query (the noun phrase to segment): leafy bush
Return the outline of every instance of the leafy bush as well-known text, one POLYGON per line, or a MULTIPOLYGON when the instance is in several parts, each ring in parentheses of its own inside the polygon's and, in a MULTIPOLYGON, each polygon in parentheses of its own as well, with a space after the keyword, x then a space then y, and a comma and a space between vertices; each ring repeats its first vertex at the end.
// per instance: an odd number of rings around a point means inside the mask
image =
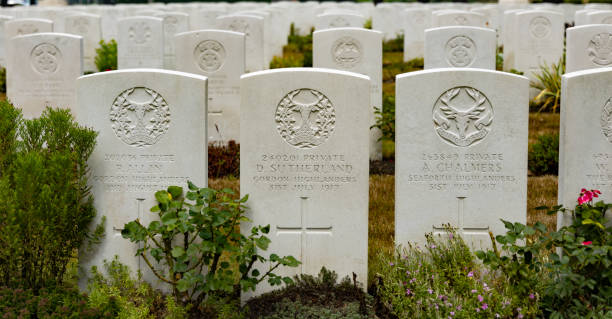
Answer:
POLYGON ((174 298, 169 296, 166 298, 158 291, 154 290, 150 285, 142 281, 139 273, 137 278, 133 279, 127 266, 121 264, 117 258, 109 262, 105 260, 104 267, 108 277, 105 277, 96 267, 92 267, 92 275, 88 283, 88 306, 99 309, 104 313, 105 317, 120 318, 144 319, 153 317, 162 318, 182 318, 186 317, 187 312, 185 308, 175 304, 174 298))
POLYGON ((103 318, 108 317, 100 311, 87 305, 87 296, 79 293, 76 288, 41 288, 36 295, 33 290, 17 288, 0 287, 0 312, 5 319, 52 318, 65 318, 76 319, 103 318))
MULTIPOLYGON (((604 226, 607 220, 606 213, 612 205, 601 202, 593 203, 593 199, 602 193, 596 190, 590 191, 583 189, 578 199, 578 204, 573 211, 557 205, 549 210, 548 214, 567 213, 572 215, 571 225, 561 227, 558 231, 547 233, 545 226, 539 222, 532 226, 504 221, 508 233, 496 237, 497 243, 501 244, 501 251, 497 250, 477 253, 478 257, 489 267, 504 274, 510 279, 509 287, 515 291, 518 298, 538 299, 542 316, 548 318, 609 318, 612 314, 612 245, 612 228, 604 226), (534 289, 539 293, 526 295, 534 289)), ((548 209, 546 206, 538 209, 548 209)))
POLYGON ((383 52, 403 52, 404 40, 404 36, 405 35, 401 34, 394 39, 388 40, 383 42, 383 52))
POLYGON ((560 107, 561 85, 562 76, 565 72, 565 62, 563 57, 557 64, 553 64, 549 66, 545 64, 540 67, 542 73, 534 74, 538 81, 531 82, 530 86, 537 89, 541 92, 534 98, 534 102, 540 106, 538 111, 550 111, 555 112, 560 107))
POLYGON ((37 290, 49 283, 61 283, 70 260, 89 235, 88 227, 95 214, 92 197, 87 182, 87 160, 93 151, 96 134, 93 130, 79 126, 68 110, 47 108, 38 119, 22 120, 21 112, 6 101, 0 101, 0 242, 3 246, 0 252, 0 284, 12 287, 21 286, 37 290))
POLYGON ((545 175, 549 174, 556 175, 558 174, 559 148, 559 134, 546 134, 538 136, 537 142, 531 146, 528 155, 528 169, 535 175, 545 175))
POLYGON ((376 121, 372 127, 375 127, 381 130, 382 134, 381 139, 386 140, 395 141, 395 96, 383 92, 383 103, 382 110, 378 108, 375 109, 376 121))
POLYGON ((235 142, 232 139, 227 145, 223 144, 209 144, 208 149, 208 178, 232 177, 239 178, 240 172, 239 173, 240 165, 240 145, 235 142))
POLYGON ((387 83, 391 83, 395 81, 396 75, 408 72, 418 71, 423 70, 424 66, 424 58, 416 58, 405 62, 401 61, 395 62, 388 60, 383 60, 383 82, 387 83))
POLYGON ((254 290, 257 284, 266 279, 272 286, 291 282, 291 278, 278 276, 273 271, 281 265, 295 267, 300 263, 291 256, 281 257, 271 253, 269 260, 271 264, 269 270, 262 275, 257 269, 252 269, 255 262, 269 262, 264 256, 258 255, 258 249, 267 250, 270 240, 265 236, 271 227, 254 226, 248 237, 240 233, 239 224, 248 220, 245 215, 245 206, 248 196, 235 200, 228 198, 234 192, 228 189, 218 191, 208 188, 199 188, 189 181, 189 190, 185 197, 193 203, 186 203, 182 187, 173 186, 155 193, 158 204, 150 209, 159 215, 159 221, 153 221, 146 228, 138 219, 125 225, 121 233, 123 237, 142 246, 137 253, 158 278, 171 286, 176 300, 200 306, 209 294, 224 293, 238 295, 240 291, 254 290), (228 260, 234 263, 238 270, 237 274, 228 260), (202 274, 203 269, 207 270, 206 275, 202 274), (155 268, 151 256, 157 264, 155 268))
POLYGON ((117 44, 115 40, 111 39, 108 43, 103 40, 99 41, 99 48, 96 48, 96 56, 94 61, 97 68, 99 72, 114 70, 117 70, 117 64, 118 66, 117 57, 117 44))
POLYGON ((339 283, 337 281, 338 277, 336 273, 323 267, 317 277, 306 275, 301 275, 294 277, 294 283, 279 290, 273 291, 247 301, 247 318, 256 319, 263 318, 270 319, 293 318, 320 318, 324 319, 333 318, 352 318, 357 319, 374 317, 373 299, 362 290, 357 283, 346 277, 339 283))
POLYGON ((6 93, 6 69, 2 67, 0 67, 0 92, 2 93, 6 93))
POLYGON ((299 67, 303 67, 304 65, 304 57, 300 55, 296 56, 294 56, 282 57, 274 56, 271 62, 270 63, 270 69, 282 68, 299 67))
POLYGON ((503 278, 496 273, 488 271, 478 263, 460 236, 447 225, 448 235, 440 236, 427 235, 427 245, 422 248, 417 245, 409 245, 403 249, 399 249, 392 257, 382 253, 379 259, 381 274, 377 275, 378 281, 376 292, 382 307, 398 318, 505 318, 516 317, 520 312, 516 308, 526 309, 524 304, 535 303, 535 301, 524 299, 516 300, 509 292, 503 278))
POLYGON ((366 29, 372 29, 372 18, 368 18, 365 22, 363 28, 366 29))

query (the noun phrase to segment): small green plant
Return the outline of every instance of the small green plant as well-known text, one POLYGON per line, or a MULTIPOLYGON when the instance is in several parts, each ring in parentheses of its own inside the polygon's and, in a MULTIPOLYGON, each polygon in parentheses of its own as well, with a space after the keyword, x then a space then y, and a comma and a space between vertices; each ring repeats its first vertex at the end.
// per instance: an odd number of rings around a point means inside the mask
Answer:
POLYGON ((238 295, 240 291, 254 290, 257 284, 266 279, 272 286, 292 282, 291 278, 278 276, 273 272, 280 266, 296 267, 300 264, 293 256, 280 257, 272 253, 268 259, 258 254, 258 250, 267 250, 270 240, 265 236, 270 230, 269 226, 254 226, 248 236, 240 234, 239 223, 247 221, 244 204, 247 200, 248 196, 235 200, 229 198, 233 191, 226 189, 219 191, 208 188, 199 188, 189 181, 189 190, 185 196, 181 187, 173 186, 155 193, 158 204, 150 209, 159 216, 159 220, 151 222, 148 226, 142 225, 138 219, 125 225, 121 233, 123 237, 143 246, 137 252, 158 278, 171 286, 176 300, 188 304, 201 305, 208 295, 216 293, 238 295), (256 262, 270 263, 269 269, 263 274, 258 270, 253 268, 256 262))
POLYGON ((539 222, 532 226, 503 221, 508 233, 496 237, 497 243, 501 244, 501 250, 497 249, 495 242, 493 251, 480 251, 476 254, 489 267, 506 275, 509 279, 509 286, 516 294, 517 298, 534 299, 539 303, 539 315, 548 318, 590 318, 609 317, 612 313, 612 266, 612 246, 610 245, 612 237, 612 227, 606 227, 606 213, 612 206, 601 201, 593 203, 594 198, 599 197, 600 191, 582 189, 577 201, 577 206, 572 210, 557 206, 550 208, 541 206, 537 209, 548 210, 549 214, 571 214, 572 220, 570 225, 564 226, 555 232, 548 232, 545 226, 539 222))
POLYGON ((274 56, 271 62, 270 63, 270 69, 282 68, 299 67, 303 67, 304 65, 304 57, 300 55, 295 56, 294 54, 294 56, 282 57, 274 56))
POLYGON ((0 67, 0 93, 6 93, 6 68, 0 67))
POLYGON ((503 60, 504 62, 503 55, 503 47, 499 47, 497 48, 496 57, 496 70, 499 71, 503 71, 503 60))
POLYGON ((365 29, 372 29, 372 18, 370 18, 366 20, 363 27, 365 29))
POLYGON ((77 288, 56 287, 42 288, 36 293, 31 289, 0 287, 0 311, 2 318, 11 319, 59 318, 78 319, 88 319, 109 318, 101 311, 87 305, 87 296, 80 293, 77 288))
POLYGON ((399 34, 396 38, 389 40, 383 42, 383 52, 403 52, 404 40, 404 36, 403 34, 399 34))
POLYGON ((120 318, 131 318, 135 319, 140 318, 144 319, 152 317, 161 317, 166 314, 166 318, 184 318, 186 314, 186 308, 176 304, 173 297, 165 298, 159 291, 155 291, 148 283, 142 281, 139 272, 137 278, 132 278, 129 268, 119 262, 117 256, 111 261, 104 261, 105 276, 94 266, 91 271, 92 275, 88 282, 88 305, 99 310, 104 313, 105 317, 120 318))
POLYGON ((537 137, 537 142, 531 146, 528 155, 528 167, 531 173, 538 176, 545 175, 558 175, 559 147, 559 134, 544 134, 537 137))
POLYGON ((95 215, 93 201, 87 181, 88 166, 87 161, 93 150, 97 133, 90 129, 79 126, 68 110, 47 108, 38 119, 22 120, 21 111, 5 101, 0 101, 0 241, 2 248, 0 252, 0 285, 30 288, 35 291, 50 284, 61 284, 70 261, 81 246, 91 236, 89 225, 95 215))
POLYGON ((379 108, 375 108, 376 122, 372 127, 375 127, 381 130, 382 134, 381 139, 384 140, 395 141, 395 96, 383 92, 383 103, 382 110, 379 108))
MULTIPOLYGON (((379 271, 375 291, 383 308, 397 318, 508 318, 517 316, 517 302, 506 289, 506 283, 497 273, 487 271, 476 259, 455 229, 446 225, 447 235, 426 235, 427 241, 425 247, 410 244, 405 248, 398 248, 393 257, 381 252, 379 260, 379 271)), ((518 302, 529 302, 520 299, 518 302)))
POLYGON ((561 88, 561 84, 562 76, 565 72, 565 62, 563 57, 557 64, 552 64, 549 66, 545 64, 540 67, 540 73, 535 75, 538 81, 531 82, 530 86, 537 89, 541 92, 534 98, 534 102, 539 105, 539 112, 544 111, 549 111, 556 112, 560 106, 561 88))
POLYGON ((374 305, 373 298, 364 292, 354 279, 352 283, 348 276, 338 283, 338 274, 323 267, 317 277, 304 274, 294 277, 294 283, 287 286, 282 289, 270 292, 249 300, 246 305, 248 318, 282 319, 287 318, 310 318, 314 319, 343 318, 359 319, 374 318, 374 305))
POLYGON ((117 45, 116 40, 112 39, 106 43, 103 39, 99 42, 99 46, 96 50, 96 56, 94 61, 97 68, 99 72, 117 70, 117 64, 118 66, 117 57, 117 45))

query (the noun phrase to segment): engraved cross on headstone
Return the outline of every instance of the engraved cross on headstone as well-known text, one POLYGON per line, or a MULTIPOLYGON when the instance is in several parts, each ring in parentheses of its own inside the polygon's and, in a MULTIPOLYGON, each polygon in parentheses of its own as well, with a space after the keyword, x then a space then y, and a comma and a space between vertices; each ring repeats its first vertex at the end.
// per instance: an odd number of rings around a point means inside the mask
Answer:
MULTIPOLYGON (((465 217, 465 200, 468 198, 464 196, 457 196, 457 225, 451 225, 457 228, 458 233, 463 237, 467 245, 471 247, 474 242, 473 241, 474 237, 479 237, 484 236, 488 238, 489 227, 482 227, 466 226, 465 217)), ((433 234, 435 235, 446 234, 447 232, 444 227, 433 226, 433 234)), ((475 248, 481 248, 479 247, 472 247, 475 248)))
POLYGON ((307 219, 308 211, 308 197, 300 197, 300 222, 299 226, 276 226, 278 236, 279 235, 300 235, 300 254, 298 258, 301 262, 300 267, 300 273, 304 273, 304 267, 307 267, 309 259, 309 254, 305 252, 308 248, 308 242, 307 238, 309 235, 320 234, 325 234, 332 235, 332 226, 320 227, 309 226, 307 219))

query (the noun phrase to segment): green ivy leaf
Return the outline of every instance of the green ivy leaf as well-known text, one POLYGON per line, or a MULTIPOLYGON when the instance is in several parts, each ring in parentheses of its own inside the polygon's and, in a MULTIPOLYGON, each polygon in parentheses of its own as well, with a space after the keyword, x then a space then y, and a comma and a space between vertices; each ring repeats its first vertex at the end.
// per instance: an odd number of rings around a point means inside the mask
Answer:
POLYGON ((180 246, 176 246, 172 249, 171 253, 172 257, 177 258, 185 254, 185 250, 181 247, 180 246))
POLYGON ((155 192, 155 197, 158 202, 166 205, 169 203, 170 199, 169 194, 167 191, 162 190, 155 192))

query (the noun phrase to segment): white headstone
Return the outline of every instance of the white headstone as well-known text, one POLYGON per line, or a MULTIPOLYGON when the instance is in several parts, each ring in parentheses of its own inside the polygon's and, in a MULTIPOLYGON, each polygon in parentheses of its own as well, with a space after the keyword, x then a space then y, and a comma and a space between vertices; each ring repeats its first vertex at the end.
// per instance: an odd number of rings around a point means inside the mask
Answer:
MULTIPOLYGON (((342 277, 355 273, 359 281, 367 281, 368 237, 368 153, 370 80, 364 75, 334 70, 313 68, 280 69, 243 75, 241 79, 241 127, 240 194, 249 194, 248 211, 252 224, 241 224, 242 233, 249 233, 252 225, 271 225, 269 251, 281 255, 292 255, 303 263, 297 268, 282 268, 275 272, 283 275, 306 274, 317 274, 323 266, 338 273, 342 277)), ((256 295, 270 289, 261 285, 256 295)), ((257 265, 262 271, 269 265, 257 265)))
POLYGON ((226 143, 231 140, 240 143, 240 76, 245 72, 245 34, 230 31, 214 30, 201 30, 178 34, 175 39, 177 70, 197 74, 205 75, 208 79, 208 142, 213 143, 217 142, 226 143))
POLYGON ((516 28, 516 13, 521 12, 523 9, 506 10, 503 15, 503 22, 502 33, 501 37, 503 48, 503 67, 504 71, 509 71, 515 68, 514 60, 515 54, 516 45, 514 44, 516 28))
POLYGON ((399 35, 403 34, 403 26, 401 13, 402 9, 396 7, 388 3, 383 3, 377 5, 372 13, 372 29, 383 32, 384 39, 389 40, 397 38, 399 35))
POLYGON ((562 58, 564 45, 564 16, 560 13, 549 11, 530 11, 516 12, 516 21, 513 44, 515 53, 514 58, 514 68, 525 73, 527 77, 533 80, 535 79, 534 74, 541 72, 540 67, 544 65, 558 64, 562 58))
POLYGON ((432 17, 432 27, 453 26, 464 26, 485 27, 487 19, 485 15, 479 13, 460 10, 442 10, 433 12, 432 17))
POLYGON ((612 24, 612 10, 597 10, 595 11, 587 12, 586 17, 587 24, 612 24))
POLYGON ((154 17, 148 17, 140 16, 120 19, 118 25, 119 33, 117 43, 118 69, 139 68, 163 68, 164 64, 164 42, 163 19, 154 17))
POLYGON ((24 19, 14 19, 10 21, 5 22, 4 27, 6 41, 12 38, 16 36, 25 35, 35 33, 49 32, 53 32, 53 21, 45 19, 28 18, 24 19))
POLYGON ((80 14, 70 15, 65 18, 64 27, 66 33, 78 35, 83 37, 83 63, 84 71, 98 71, 95 64, 96 50, 99 46, 102 34, 101 31, 101 20, 100 16, 96 15, 81 13, 80 14))
POLYGON ((260 17, 251 15, 230 15, 228 16, 222 16, 218 18, 218 22, 221 29, 226 30, 243 33, 245 34, 246 42, 246 72, 252 72, 262 70, 269 67, 264 59, 264 19, 260 17))
POLYGON ((317 16, 316 21, 316 30, 323 30, 333 28, 344 28, 346 27, 363 28, 366 20, 364 16, 358 14, 342 13, 325 13, 317 16))
POLYGON ((404 27, 404 61, 408 61, 415 58, 424 58, 424 31, 431 26, 431 11, 424 8, 411 8, 409 9, 405 9, 403 13, 405 26, 404 27))
POLYGON ((176 34, 189 31, 189 14, 178 12, 166 12, 157 14, 155 16, 163 19, 164 41, 164 68, 172 70, 177 69, 175 62, 176 59, 175 54, 175 46, 174 37, 176 34))
MULTIPOLYGON (((608 203, 612 200, 612 85, 612 72, 610 68, 579 71, 565 74, 562 80, 562 87, 559 155, 559 203, 572 210, 577 203, 577 199, 582 188, 599 190, 603 193, 596 201, 603 200, 608 203)), ((559 214, 557 228, 571 223, 571 217, 559 214)))
POLYGON ((80 252, 80 286, 85 288, 91 266, 102 268, 104 259, 111 260, 117 254, 120 261, 134 270, 142 271, 143 279, 156 286, 161 285, 141 258, 135 256, 138 246, 121 237, 121 230, 125 224, 137 218, 146 226, 156 216, 148 211, 156 204, 154 193, 171 185, 185 187, 188 179, 203 188, 207 185, 206 110, 206 93, 207 81, 205 77, 180 72, 148 69, 134 69, 98 73, 79 78, 77 82, 78 101, 77 116, 79 123, 91 127, 98 132, 97 144, 89 160, 91 172, 90 183, 97 213, 95 224, 99 223, 101 216, 106 216, 105 235, 101 243, 89 252, 84 249, 80 252))
POLYGON ((6 49, 8 42, 9 39, 6 38, 5 33, 5 23, 13 19, 13 17, 9 16, 0 16, 0 67, 6 67, 6 49))
MULTIPOLYGON (((367 108, 370 112, 370 126, 375 124, 374 108, 382 108, 382 32, 360 28, 337 28, 313 32, 313 66, 355 72, 368 76, 371 81, 371 105, 367 108)), ((382 160, 381 131, 374 128, 370 132, 370 160, 382 160)))
POLYGON ((214 29, 218 28, 218 23, 217 18, 226 14, 226 12, 222 10, 216 9, 205 9, 201 10, 194 11, 190 16, 190 26, 191 30, 214 29))
POLYGON ((9 42, 7 54, 7 97, 15 106, 22 108, 24 117, 29 118, 38 117, 47 106, 73 109, 76 103, 75 80, 83 74, 82 56, 83 52, 83 39, 79 36, 60 33, 37 33, 12 38, 9 42))
POLYGON ((586 69, 608 67, 612 66, 612 24, 603 24, 599 25, 585 25, 566 29, 567 36, 566 41, 566 72, 572 72, 586 69))
POLYGON ((444 234, 443 224, 450 224, 458 229, 470 247, 478 249, 490 246, 489 230, 498 235, 506 232, 500 219, 526 223, 528 104, 529 81, 524 77, 502 72, 478 69, 434 69, 398 75, 396 83, 397 118, 396 143, 396 171, 395 238, 397 244, 405 245, 408 241, 425 243, 425 233, 444 234))
POLYGON ((473 27, 451 26, 453 27, 446 27, 434 28, 425 30, 425 52, 424 69, 453 67, 476 68, 495 70, 496 64, 496 32, 492 29, 473 27))

